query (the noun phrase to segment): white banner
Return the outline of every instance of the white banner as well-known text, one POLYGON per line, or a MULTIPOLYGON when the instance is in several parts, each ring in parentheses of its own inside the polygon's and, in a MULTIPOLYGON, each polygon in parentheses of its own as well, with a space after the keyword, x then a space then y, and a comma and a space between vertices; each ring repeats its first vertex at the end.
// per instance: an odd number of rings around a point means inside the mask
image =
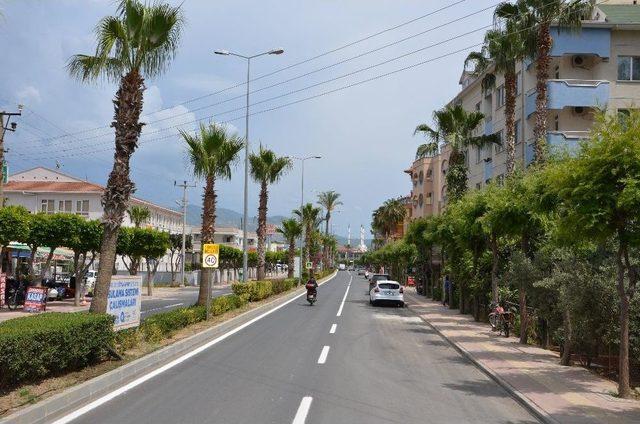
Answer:
POLYGON ((142 276, 117 276, 112 276, 108 295, 107 308, 107 313, 115 317, 114 326, 114 330, 119 330, 139 326, 140 322, 142 276))

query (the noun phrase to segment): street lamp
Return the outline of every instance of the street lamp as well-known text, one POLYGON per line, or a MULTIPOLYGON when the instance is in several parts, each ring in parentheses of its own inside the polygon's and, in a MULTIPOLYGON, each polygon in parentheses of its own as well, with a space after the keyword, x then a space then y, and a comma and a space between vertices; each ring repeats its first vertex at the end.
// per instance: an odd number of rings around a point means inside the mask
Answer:
POLYGON ((278 48, 250 56, 247 56, 225 50, 217 50, 213 52, 218 55, 229 56, 234 56, 247 60, 246 99, 245 128, 245 153, 244 176, 244 199, 243 222, 243 273, 242 278, 243 282, 247 282, 248 264, 247 226, 248 216, 248 190, 249 168, 249 105, 250 83, 250 67, 251 59, 261 56, 268 55, 279 55, 285 52, 282 48, 278 48))
MULTIPOLYGON (((300 206, 301 222, 302 220, 302 215, 304 203, 304 161, 311 159, 321 159, 321 156, 314 156, 300 157, 290 156, 291 159, 299 160, 301 163, 301 202, 300 206)), ((303 259, 302 254, 304 250, 303 247, 304 234, 305 230, 304 225, 303 226, 299 242, 301 255, 300 256, 300 271, 299 275, 298 284, 301 284, 302 268, 303 264, 302 263, 303 259)))

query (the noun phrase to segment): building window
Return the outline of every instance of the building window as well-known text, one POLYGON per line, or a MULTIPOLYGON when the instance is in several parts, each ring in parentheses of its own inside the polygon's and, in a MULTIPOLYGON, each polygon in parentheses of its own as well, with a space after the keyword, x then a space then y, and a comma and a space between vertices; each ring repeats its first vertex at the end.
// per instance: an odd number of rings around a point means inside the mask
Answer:
POLYGON ((427 193, 426 199, 426 203, 427 205, 431 205, 432 203, 432 192, 428 192, 430 193, 427 193))
POLYGON ((496 110, 505 105, 505 87, 506 86, 502 85, 496 89, 496 110))
POLYGON ((475 184, 475 186, 476 190, 480 190, 481 188, 481 183, 479 182, 475 184))
POLYGON ((426 178, 429 179, 433 178, 432 177, 432 170, 430 169, 428 169, 426 174, 426 178))
POLYGON ((70 200, 60 200, 58 203, 58 210, 59 212, 70 213, 72 212, 72 201, 70 200))
POLYGON ((49 214, 51 214, 55 213, 55 201, 51 199, 43 199, 41 203, 41 212, 49 214))
POLYGON ((560 68, 557 64, 554 69, 554 78, 556 79, 560 79, 560 68))
POLYGON ((554 125, 555 131, 559 131, 559 115, 555 115, 554 120, 554 125))
POLYGON ((419 183, 422 184, 423 184, 424 179, 424 175, 423 171, 420 171, 419 176, 419 183))
POLYGON ((505 144, 504 130, 500 130, 496 135, 498 136, 500 144, 495 144, 495 153, 497 154, 503 152, 505 148, 504 144, 505 144))
POLYGON ((522 76, 521 72, 517 72, 516 75, 516 92, 515 94, 517 95, 521 94, 522 86, 522 76))
POLYGON ((89 212, 89 200, 78 200, 76 203, 76 214, 84 216, 88 216, 89 212))
POLYGON ((481 106, 481 102, 477 102, 479 103, 476 103, 475 107, 475 111, 478 112, 480 111, 481 106))
POLYGON ((620 81, 640 81, 640 56, 618 56, 618 75, 617 79, 620 81))
POLYGON ((522 130, 521 126, 521 122, 520 120, 516 120, 514 124, 514 132, 515 144, 517 144, 521 142, 522 138, 521 130, 522 130))
POLYGON ((476 164, 478 164, 481 162, 482 158, 482 148, 478 146, 477 148, 476 146, 476 164))

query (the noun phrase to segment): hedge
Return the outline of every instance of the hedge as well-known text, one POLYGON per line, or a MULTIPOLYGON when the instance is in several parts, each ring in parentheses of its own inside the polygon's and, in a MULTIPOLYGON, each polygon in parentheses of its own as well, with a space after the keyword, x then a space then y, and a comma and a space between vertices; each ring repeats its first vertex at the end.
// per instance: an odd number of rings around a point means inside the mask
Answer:
POLYGON ((113 318, 105 314, 73 313, 47 313, 39 315, 17 318, 0 323, 0 388, 45 377, 50 375, 78 369, 99 361, 105 356, 107 347, 112 345, 114 340, 113 318))
MULTIPOLYGON (((239 296, 248 296, 249 301, 253 302, 265 299, 271 295, 285 292, 293 288, 297 285, 297 279, 293 278, 289 279, 279 279, 260 281, 253 281, 246 283, 238 283, 232 284, 233 293, 239 296)), ((333 270, 328 270, 318 273, 317 279, 323 278, 333 272, 333 270)))

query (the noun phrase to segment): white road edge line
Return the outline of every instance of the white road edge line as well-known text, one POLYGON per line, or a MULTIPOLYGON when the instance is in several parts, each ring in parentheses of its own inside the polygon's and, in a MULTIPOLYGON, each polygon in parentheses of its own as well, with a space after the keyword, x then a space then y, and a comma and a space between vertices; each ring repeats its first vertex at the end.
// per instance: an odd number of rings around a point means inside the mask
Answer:
POLYGON ((330 346, 324 346, 318 359, 318 364, 325 364, 330 348, 330 346))
MULTIPOLYGON (((306 296, 306 290, 298 295, 239 326, 174 360, 138 378, 122 387, 111 392, 80 408, 75 411, 60 418, 51 424, 66 424, 76 419, 90 411, 102 405, 136 387, 141 384, 187 360, 213 346, 244 329, 267 316, 291 303, 303 296, 306 296)), ((335 276, 321 283, 322 284, 330 282, 335 276)))
POLYGON ((336 316, 340 317, 342 313, 343 309, 348 293, 353 277, 352 274, 351 276, 341 303, 338 311, 336 316))
POLYGON ((335 322, 334 325, 333 323, 329 332, 330 334, 334 334, 335 333, 337 328, 337 324, 335 322))
POLYGON ((298 409, 295 416, 292 424, 304 424, 310 408, 313 398, 309 396, 302 397, 302 399, 298 409))

